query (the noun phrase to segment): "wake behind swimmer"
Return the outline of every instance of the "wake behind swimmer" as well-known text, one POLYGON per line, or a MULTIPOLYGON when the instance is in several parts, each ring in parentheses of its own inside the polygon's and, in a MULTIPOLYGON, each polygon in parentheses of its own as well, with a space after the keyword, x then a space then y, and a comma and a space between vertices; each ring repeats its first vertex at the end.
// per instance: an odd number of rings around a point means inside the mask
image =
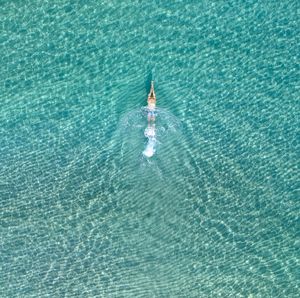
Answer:
POLYGON ((143 152, 143 155, 149 158, 153 156, 155 154, 156 148, 156 142, 157 144, 156 136, 155 123, 156 113, 155 108, 156 110, 156 97, 154 87, 154 81, 151 81, 151 86, 150 91, 148 95, 147 106, 147 113, 148 125, 144 132, 145 137, 148 138, 147 146, 143 152))

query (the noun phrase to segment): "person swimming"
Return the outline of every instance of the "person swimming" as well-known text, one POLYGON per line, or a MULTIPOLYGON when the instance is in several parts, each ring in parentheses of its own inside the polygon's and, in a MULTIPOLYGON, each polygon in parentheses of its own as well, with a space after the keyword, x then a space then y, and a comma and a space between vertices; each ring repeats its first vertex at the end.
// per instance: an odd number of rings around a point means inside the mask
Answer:
POLYGON ((156 113, 155 114, 156 102, 156 96, 154 88, 154 81, 151 81, 151 86, 150 91, 148 95, 147 105, 148 117, 148 122, 153 121, 154 123, 155 119, 156 113))
POLYGON ((148 126, 145 130, 144 135, 149 138, 154 137, 155 137, 155 120, 156 114, 155 110, 156 106, 156 97, 154 87, 154 81, 151 81, 151 86, 150 91, 148 95, 147 106, 147 110, 148 126))
POLYGON ((144 136, 148 138, 148 142, 146 147, 143 153, 146 157, 152 157, 154 154, 156 150, 155 151, 156 143, 156 135, 155 126, 156 110, 155 112, 156 104, 156 97, 154 87, 154 81, 151 81, 151 86, 150 91, 148 95, 147 106, 147 111, 148 125, 144 132, 144 136))

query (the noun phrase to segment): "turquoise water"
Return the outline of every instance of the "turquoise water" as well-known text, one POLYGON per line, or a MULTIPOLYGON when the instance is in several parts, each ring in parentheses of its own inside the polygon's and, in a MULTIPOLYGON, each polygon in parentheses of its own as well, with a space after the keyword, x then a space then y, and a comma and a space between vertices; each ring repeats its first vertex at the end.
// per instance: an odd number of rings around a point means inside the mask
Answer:
POLYGON ((298 297, 300 276, 299 199, 299 64, 299 3, 295 1, 185 1, 36 1, 1 1, 0 142, 0 292, 2 297, 298 297), (141 156, 147 142, 143 132, 148 122, 140 107, 145 106, 151 78, 155 80, 157 103, 162 112, 157 119, 157 127, 161 133, 156 154, 151 160, 141 156))

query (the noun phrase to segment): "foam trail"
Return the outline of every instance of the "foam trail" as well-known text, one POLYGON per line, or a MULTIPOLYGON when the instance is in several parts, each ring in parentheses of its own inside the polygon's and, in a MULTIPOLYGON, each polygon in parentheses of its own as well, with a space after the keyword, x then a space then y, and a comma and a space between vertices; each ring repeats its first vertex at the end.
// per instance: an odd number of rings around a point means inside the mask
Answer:
MULTIPOLYGON (((181 141, 180 140, 182 136, 182 129, 180 120, 167 110, 159 107, 155 108, 156 117, 155 118, 155 127, 152 123, 149 126, 147 122, 148 110, 148 106, 139 108, 135 109, 128 112, 121 117, 114 140, 118 140, 122 149, 122 155, 127 157, 127 161, 133 164, 138 160, 143 163, 145 160, 155 162, 159 159, 159 162, 162 167, 165 162, 166 164, 169 157, 169 152, 176 148, 181 141), (154 155, 158 157, 154 159, 154 155)), ((174 151, 175 156, 180 152, 174 151)))
POLYGON ((154 138, 149 138, 148 141, 147 145, 144 151, 143 150, 143 155, 149 158, 153 156, 155 154, 156 150, 156 139, 154 138))

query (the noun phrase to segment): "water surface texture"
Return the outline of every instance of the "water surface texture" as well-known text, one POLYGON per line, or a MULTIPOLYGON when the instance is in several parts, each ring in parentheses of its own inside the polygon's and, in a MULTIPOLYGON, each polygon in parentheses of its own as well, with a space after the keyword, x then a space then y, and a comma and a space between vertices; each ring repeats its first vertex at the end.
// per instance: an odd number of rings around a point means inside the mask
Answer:
POLYGON ((300 276, 299 195, 299 1, 284 1, 190 1, 48 1, 0 1, 0 60, 0 291, 2 297, 298 297, 300 276), (156 154, 150 160, 142 156, 147 140, 144 135, 147 120, 141 109, 146 103, 151 77, 155 80, 157 103, 162 112, 156 122, 160 133, 156 154))

